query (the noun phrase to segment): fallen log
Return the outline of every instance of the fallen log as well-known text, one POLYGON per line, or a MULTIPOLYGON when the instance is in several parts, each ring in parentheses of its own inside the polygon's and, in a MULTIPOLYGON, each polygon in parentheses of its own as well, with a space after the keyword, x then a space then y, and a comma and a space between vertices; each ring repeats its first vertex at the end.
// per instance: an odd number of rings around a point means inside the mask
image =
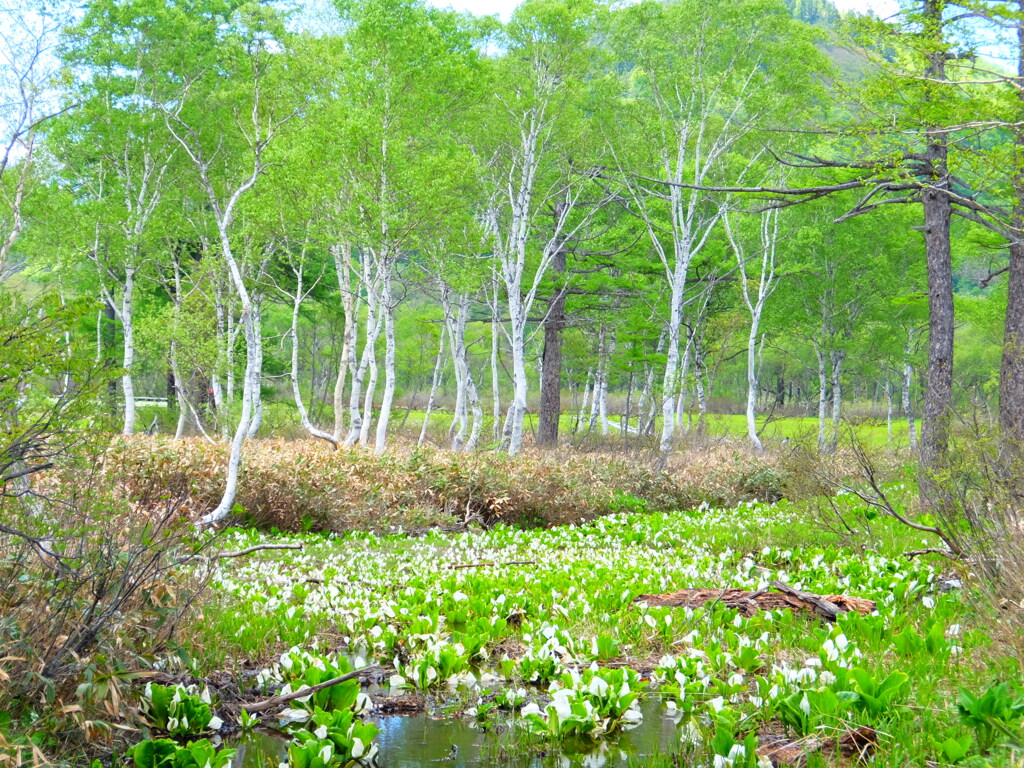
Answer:
POLYGON ((243 707, 250 714, 261 712, 277 708, 296 699, 313 694, 319 691, 357 677, 377 668, 372 665, 350 672, 313 686, 304 688, 290 693, 271 697, 262 701, 247 705, 243 707))
POLYGON ((875 611, 877 607, 875 601, 843 595, 819 595, 799 590, 776 580, 769 585, 777 591, 759 590, 755 592, 738 589, 685 589, 657 595, 643 594, 634 599, 634 603, 644 603, 653 607, 683 607, 696 608, 711 604, 720 603, 749 617, 761 611, 785 609, 807 611, 833 623, 841 613, 853 611, 865 614, 875 611))

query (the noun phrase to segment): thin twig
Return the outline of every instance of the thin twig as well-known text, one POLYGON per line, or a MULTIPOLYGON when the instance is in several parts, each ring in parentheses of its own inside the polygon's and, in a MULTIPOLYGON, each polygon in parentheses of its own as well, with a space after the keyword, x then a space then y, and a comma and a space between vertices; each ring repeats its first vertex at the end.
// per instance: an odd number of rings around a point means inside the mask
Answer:
POLYGON ((937 554, 955 562, 960 562, 963 557, 947 549, 939 548, 922 548, 924 549, 913 550, 901 553, 903 557, 912 558, 929 554, 937 554))
POLYGON ((260 544, 241 550, 230 552, 219 553, 212 555, 192 555, 184 557, 176 561, 175 565, 180 564, 194 560, 214 560, 244 556, 258 551, 269 550, 302 550, 304 545, 298 544, 260 544))
POLYGON ((448 568, 453 569, 458 569, 484 567, 500 565, 500 566, 519 565, 537 565, 536 561, 509 561, 507 562, 486 562, 466 564, 449 564, 448 568))

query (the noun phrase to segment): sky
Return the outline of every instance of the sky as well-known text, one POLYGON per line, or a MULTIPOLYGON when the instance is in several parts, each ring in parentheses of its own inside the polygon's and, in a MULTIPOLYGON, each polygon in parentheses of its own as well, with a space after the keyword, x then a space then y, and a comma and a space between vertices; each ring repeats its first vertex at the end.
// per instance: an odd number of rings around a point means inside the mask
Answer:
MULTIPOLYGON (((467 10, 477 15, 485 15, 498 14, 505 20, 518 4, 520 0, 429 0, 431 4, 440 7, 452 7, 458 10, 467 10)), ((878 16, 884 18, 892 14, 898 9, 898 0, 833 0, 834 4, 842 11, 854 10, 860 12, 874 11, 878 16)))

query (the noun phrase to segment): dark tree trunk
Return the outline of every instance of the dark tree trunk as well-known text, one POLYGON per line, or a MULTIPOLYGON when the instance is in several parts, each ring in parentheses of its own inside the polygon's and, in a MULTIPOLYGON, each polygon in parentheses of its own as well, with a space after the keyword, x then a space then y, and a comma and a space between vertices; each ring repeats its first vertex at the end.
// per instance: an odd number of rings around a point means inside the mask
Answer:
MULTIPOLYGON (((114 306, 109 302, 104 302, 104 309, 103 332, 104 366, 109 372, 117 367, 115 356, 116 336, 116 314, 114 306)), ((112 376, 107 386, 107 392, 112 408, 118 402, 118 378, 112 376)))
MULTIPOLYGON (((1011 243, 1005 330, 1000 376, 1000 405, 999 416, 1002 445, 1012 464, 1024 453, 1024 243, 1018 242, 1011 243)), ((1019 190, 1020 198, 1015 217, 1015 227, 1024 228, 1024 186, 1019 190)))
MULTIPOLYGON (((929 312, 929 335, 920 452, 922 471, 921 486, 922 501, 929 505, 937 502, 933 479, 944 464, 948 447, 952 400, 954 329, 954 311, 950 227, 952 207, 949 193, 948 150, 945 133, 937 131, 928 134, 926 153, 928 177, 922 195, 927 268, 929 312)), ((944 80, 946 55, 941 44, 943 0, 926 0, 924 5, 926 26, 935 49, 929 53, 928 77, 937 81, 944 80)))
MULTIPOLYGON (((1024 454, 1024 242, 1020 242, 1024 235, 1024 129, 1017 127, 1015 134, 1017 164, 1014 180, 1016 200, 1012 222, 1016 238, 1009 246, 1008 294, 1000 376, 1000 403, 999 418, 1001 442, 1005 464, 1011 475, 1019 468, 1020 459, 1024 454)), ((1024 78, 1024 20, 1017 25, 1018 51, 1018 78, 1024 78)), ((1017 95, 1024 109, 1024 92, 1018 91, 1017 95)), ((1019 10, 1024 14, 1024 0, 1018 0, 1019 10)))
POLYGON ((559 423, 561 408, 562 338, 562 332, 566 322, 566 291, 563 283, 567 267, 566 251, 560 247, 553 257, 550 267, 553 273, 560 277, 556 290, 549 302, 549 310, 544 325, 544 344, 542 356, 542 369, 541 392, 537 441, 538 446, 553 447, 558 444, 559 423))

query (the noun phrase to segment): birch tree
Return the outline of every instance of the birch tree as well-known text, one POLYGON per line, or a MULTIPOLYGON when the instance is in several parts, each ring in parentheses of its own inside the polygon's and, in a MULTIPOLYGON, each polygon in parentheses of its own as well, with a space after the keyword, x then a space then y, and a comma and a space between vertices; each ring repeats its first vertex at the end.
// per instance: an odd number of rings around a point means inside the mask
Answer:
POLYGON ((713 185, 740 184, 760 156, 755 142, 747 144, 747 160, 737 160, 736 151, 758 131, 782 117, 790 118, 807 106, 813 72, 828 69, 808 40, 794 25, 783 8, 752 1, 739 2, 686 0, 668 4, 647 0, 615 13, 612 41, 617 57, 634 65, 623 73, 621 104, 616 118, 607 135, 636 214, 645 225, 653 252, 661 264, 670 293, 665 311, 666 361, 662 380, 660 448, 664 454, 671 450, 676 433, 682 345, 681 330, 692 262, 711 241, 725 210, 724 201, 706 190, 713 185))
POLYGON ((779 210, 759 214, 758 236, 753 253, 743 240, 732 223, 732 217, 727 211, 723 218, 728 239, 736 260, 742 297, 750 317, 750 323, 747 341, 746 368, 747 391, 745 411, 748 437, 754 450, 759 453, 764 449, 758 433, 756 418, 757 400, 759 389, 758 345, 764 341, 761 335, 761 322, 767 300, 778 286, 777 260, 777 247, 779 235, 779 210))
POLYGON ((542 281, 564 242, 585 227, 599 206, 591 205, 582 210, 576 205, 589 187, 591 169, 575 169, 567 160, 579 140, 579 88, 590 57, 585 44, 595 25, 598 11, 590 0, 543 2, 536 0, 520 5, 504 33, 505 56, 496 64, 493 120, 481 152, 489 157, 483 176, 487 198, 484 219, 491 235, 496 268, 506 298, 508 313, 506 336, 512 355, 513 396, 506 417, 507 432, 503 440, 510 456, 521 451, 529 381, 527 375, 527 329, 542 281))
POLYGON ((231 30, 227 35, 207 26, 206 31, 220 38, 219 48, 227 50, 235 67, 226 83, 218 82, 218 75, 198 62, 177 74, 184 87, 168 95, 162 105, 166 127, 193 164, 199 186, 208 201, 216 227, 220 251, 240 306, 240 320, 246 347, 246 363, 242 389, 241 413, 230 448, 224 493, 217 507, 199 520, 202 525, 214 524, 230 514, 236 492, 243 445, 254 424, 262 367, 262 342, 258 310, 233 244, 233 234, 241 201, 270 166, 269 148, 295 113, 294 108, 283 104, 274 90, 277 60, 284 36, 280 23, 269 10, 250 8, 245 14, 231 19, 231 30), (209 115, 209 105, 226 96, 225 89, 235 98, 225 106, 233 113, 233 121, 222 120, 228 115, 209 115))
MULTIPOLYGON (((458 117, 472 101, 468 96, 476 86, 474 72, 478 55, 473 46, 474 26, 467 17, 427 7, 421 0, 362 0, 341 6, 349 27, 344 36, 343 68, 338 74, 341 103, 347 111, 342 125, 343 175, 355 243, 373 265, 375 324, 367 326, 368 337, 384 334, 384 385, 373 445, 377 453, 384 450, 397 382, 395 312, 402 293, 395 286, 396 271, 402 257, 424 244, 449 216, 468 207, 463 194, 473 167, 472 157, 457 139, 458 117)), ((374 346, 364 352, 370 377, 360 427, 360 442, 367 442, 377 369, 374 346)))
POLYGON ((0 210, 0 283, 6 281, 18 267, 8 262, 13 248, 25 224, 24 207, 33 182, 32 173, 40 130, 46 122, 64 110, 57 97, 55 78, 61 65, 56 53, 62 30, 71 18, 70 7, 64 3, 53 4, 30 0, 26 2, 7 4, 0 9, 0 26, 4 31, 0 36, 0 194, 3 206, 0 210))

